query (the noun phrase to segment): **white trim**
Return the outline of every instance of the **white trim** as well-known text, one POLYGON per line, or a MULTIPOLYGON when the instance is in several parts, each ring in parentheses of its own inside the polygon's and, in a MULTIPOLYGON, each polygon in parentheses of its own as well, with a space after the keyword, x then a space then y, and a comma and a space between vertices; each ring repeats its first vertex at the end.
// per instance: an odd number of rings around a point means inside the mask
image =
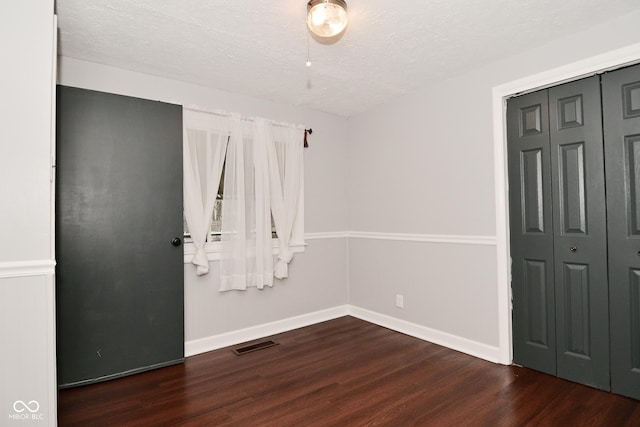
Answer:
POLYGON ((347 296, 347 301, 351 301, 351 260, 350 243, 350 239, 344 239, 346 258, 346 276, 347 296))
POLYGON ((349 306, 349 315, 387 328, 402 333, 470 355, 495 363, 500 363, 500 355, 499 348, 430 328, 386 315, 364 309, 354 306, 349 306))
MULTIPOLYGON (((352 238, 382 240, 407 241, 429 243, 458 244, 492 246, 496 246, 497 238, 493 236, 440 235, 403 233, 390 233, 370 232, 348 231, 339 231, 335 232, 327 232, 305 233, 305 240, 337 239, 342 238, 352 238)), ((209 261, 219 261, 221 258, 221 242, 211 242, 206 244, 205 248, 209 261)), ((192 242, 184 242, 184 264, 191 263, 192 258, 195 253, 195 247, 192 242)), ((306 243, 292 244, 291 248, 294 253, 301 253, 305 251, 306 243)), ((278 239, 273 239, 274 255, 277 255, 278 239)))
POLYGON ((496 236, 475 236, 453 235, 441 235, 419 234, 397 233, 362 232, 356 232, 352 231, 347 234, 351 238, 386 240, 423 242, 430 243, 464 244, 475 245, 487 245, 491 246, 496 245, 496 236))
POLYGON ((55 176, 56 152, 56 100, 58 27, 58 17, 54 13, 52 22, 51 73, 51 95, 50 152, 50 205, 50 254, 51 260, 46 260, 47 283, 46 294, 46 312, 47 332, 46 355, 47 365, 46 370, 47 394, 47 406, 46 410, 49 418, 48 424, 53 426, 57 425, 57 377, 56 354, 56 312, 55 259, 56 255, 55 248, 56 235, 55 222, 55 206, 56 196, 55 189, 56 185, 55 176))
POLYGON ((327 232, 305 233, 305 240, 329 239, 344 238, 349 237, 349 232, 345 231, 340 231, 336 232, 327 232))
POLYGON ((0 279, 4 278, 27 277, 32 276, 51 275, 55 274, 55 267, 56 263, 55 260, 36 260, 32 261, 21 261, 0 263, 0 279))
POLYGON ((186 357, 234 345, 281 333, 307 326, 349 315, 349 310, 347 305, 336 307, 285 319, 265 324, 225 333, 204 338, 185 342, 185 355, 186 357))
MULTIPOLYGON (((219 242, 209 242, 205 243, 205 250, 209 261, 217 261, 221 260, 222 248, 222 243, 218 241, 219 242)), ((196 251, 195 245, 191 242, 184 242, 184 255, 183 260, 184 264, 190 264, 194 255, 195 255, 196 251)), ((290 244, 290 250, 294 253, 301 253, 305 251, 306 243, 298 243, 296 244, 290 244)), ((279 243, 277 239, 272 239, 273 245, 273 254, 276 255, 278 254, 279 243)))
POLYGON ((50 143, 50 162, 49 166, 50 178, 50 252, 51 258, 55 259, 56 253, 56 229, 55 225, 56 189, 56 150, 57 100, 57 54, 58 36, 57 25, 58 21, 56 13, 53 16, 52 40, 51 77, 50 98, 51 96, 50 125, 50 133, 49 137, 50 143))
POLYGON ((46 314, 47 330, 46 355, 47 365, 46 370, 48 413, 52 419, 57 419, 57 377, 56 354, 56 303, 55 280, 54 275, 48 275, 45 279, 47 283, 46 290, 46 314))
POLYGON ((326 321, 349 315, 374 324, 458 351, 495 363, 501 363, 499 348, 413 323, 350 305, 345 305, 336 307, 261 325, 190 341, 185 342, 185 356, 187 357, 243 343, 326 321))
POLYGON ((510 289, 510 264, 508 202, 508 190, 506 154, 506 99, 516 94, 527 92, 551 86, 635 63, 640 62, 640 43, 635 44, 527 77, 493 87, 492 92, 494 156, 495 172, 494 181, 495 189, 497 257, 498 302, 499 316, 499 335, 500 363, 508 364, 512 362, 511 304, 510 289))

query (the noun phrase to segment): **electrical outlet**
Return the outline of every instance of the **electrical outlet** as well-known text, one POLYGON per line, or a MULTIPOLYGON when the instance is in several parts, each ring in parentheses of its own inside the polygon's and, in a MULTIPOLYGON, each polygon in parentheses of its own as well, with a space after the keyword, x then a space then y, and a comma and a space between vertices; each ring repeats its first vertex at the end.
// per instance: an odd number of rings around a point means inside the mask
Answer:
POLYGON ((396 297, 396 307, 401 308, 405 307, 404 306, 404 302, 403 295, 399 294, 397 294, 396 297))

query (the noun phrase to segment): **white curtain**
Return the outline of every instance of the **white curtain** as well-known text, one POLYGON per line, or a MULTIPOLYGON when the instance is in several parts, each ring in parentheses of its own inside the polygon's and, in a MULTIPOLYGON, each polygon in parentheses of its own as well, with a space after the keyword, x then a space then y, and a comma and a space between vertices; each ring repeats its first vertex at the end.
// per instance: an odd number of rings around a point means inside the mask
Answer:
POLYGON ((231 115, 231 135, 229 139, 225 169, 222 211, 222 236, 221 279, 220 291, 237 290, 245 290, 249 287, 262 288, 273 285, 273 261, 271 237, 269 164, 267 156, 267 145, 269 138, 269 123, 263 119, 256 119, 252 121, 243 120, 237 115, 231 115))
POLYGON ((272 129, 272 137, 268 146, 269 150, 269 173, 271 188, 271 201, 273 217, 279 241, 279 249, 278 260, 274 270, 274 276, 279 279, 288 278, 288 266, 294 255, 289 247, 296 233, 296 225, 301 224, 301 207, 302 201, 301 197, 303 186, 303 146, 304 130, 288 126, 274 125, 272 129))
POLYGON ((208 274, 209 266, 205 245, 209 239, 212 217, 223 166, 225 170, 222 209, 220 291, 245 290, 249 287, 263 288, 273 286, 274 276, 279 279, 288 278, 288 265, 294 256, 290 245, 304 243, 303 204, 303 147, 304 129, 285 124, 277 124, 262 118, 247 120, 236 114, 208 113, 184 109, 183 117, 184 129, 184 194, 185 216, 196 250, 192 263, 196 265, 198 275, 208 274), (274 269, 272 237, 272 215, 279 242, 278 260, 274 269))
POLYGON ((197 268, 197 275, 206 275, 209 270, 209 264, 205 248, 205 243, 209 238, 212 218, 229 136, 229 119, 218 115, 183 109, 183 139, 184 211, 189 231, 196 249, 192 262, 197 268))

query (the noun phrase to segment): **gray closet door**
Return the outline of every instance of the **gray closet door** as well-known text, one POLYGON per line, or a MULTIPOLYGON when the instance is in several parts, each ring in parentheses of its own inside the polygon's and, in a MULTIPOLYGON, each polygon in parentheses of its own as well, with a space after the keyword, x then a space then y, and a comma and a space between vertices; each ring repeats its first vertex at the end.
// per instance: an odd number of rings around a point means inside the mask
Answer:
POLYGON ((640 196, 640 65, 608 73, 602 76, 607 186, 610 305, 611 319, 611 387, 614 392, 640 399, 640 196))
POLYGON ((605 390, 609 390, 609 328, 605 191, 600 84, 599 75, 589 78, 554 87, 549 90, 549 106, 554 235, 555 296, 557 361, 557 376, 605 390))
POLYGON ((63 387, 104 380, 182 361, 184 356, 183 250, 172 239, 182 237, 182 112, 180 106, 74 88, 59 86, 57 100, 56 253, 57 370, 58 384, 63 387))
POLYGON ((548 104, 547 91, 545 90, 510 99, 507 106, 509 193, 510 205, 510 239, 512 265, 513 330, 514 362, 552 375, 556 375, 556 341, 554 281, 554 251, 549 136, 548 104))

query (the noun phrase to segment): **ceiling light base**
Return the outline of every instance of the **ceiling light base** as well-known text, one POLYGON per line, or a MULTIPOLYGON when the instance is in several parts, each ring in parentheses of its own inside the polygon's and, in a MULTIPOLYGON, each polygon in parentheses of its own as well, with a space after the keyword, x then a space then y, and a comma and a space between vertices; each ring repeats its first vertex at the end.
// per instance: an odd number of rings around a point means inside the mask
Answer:
POLYGON ((348 21, 346 0, 310 0, 307 5, 307 26, 312 33, 319 37, 333 37, 341 33, 346 28, 348 21))

